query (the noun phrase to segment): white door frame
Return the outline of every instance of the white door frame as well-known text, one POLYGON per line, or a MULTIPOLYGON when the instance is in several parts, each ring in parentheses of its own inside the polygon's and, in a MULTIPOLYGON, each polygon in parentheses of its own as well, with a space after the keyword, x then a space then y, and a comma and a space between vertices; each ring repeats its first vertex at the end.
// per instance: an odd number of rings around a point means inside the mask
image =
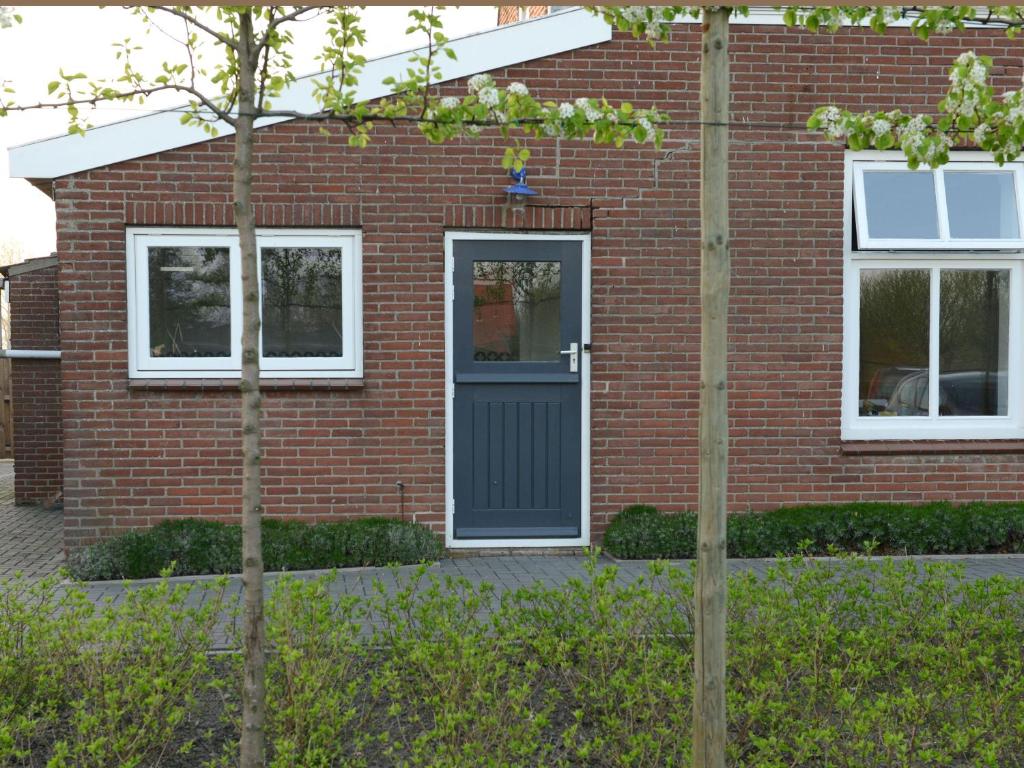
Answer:
POLYGON ((448 548, 507 548, 588 546, 590 542, 590 385, 591 363, 589 350, 591 326, 591 266, 590 233, 526 233, 467 231, 446 231, 445 236, 445 529, 445 543, 448 548), (537 241, 572 241, 581 243, 581 311, 580 395, 581 399, 581 483, 580 494, 581 534, 579 538, 454 539, 453 442, 455 384, 453 373, 454 258, 454 244, 456 240, 537 241))

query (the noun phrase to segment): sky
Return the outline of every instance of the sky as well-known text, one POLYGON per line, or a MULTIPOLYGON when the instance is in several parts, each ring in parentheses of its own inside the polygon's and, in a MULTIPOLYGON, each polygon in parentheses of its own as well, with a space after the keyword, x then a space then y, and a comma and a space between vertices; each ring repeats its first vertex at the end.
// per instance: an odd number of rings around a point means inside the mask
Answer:
MULTIPOLYGON (((135 66, 156 68, 165 60, 180 61, 179 45, 156 29, 148 32, 129 10, 119 7, 70 6, 31 6, 16 9, 23 19, 22 24, 0 31, 0 81, 8 81, 15 89, 16 101, 21 104, 45 102, 47 85, 59 72, 84 72, 95 78, 115 77, 119 69, 112 44, 129 37, 142 47, 135 66)), ((55 250, 54 206, 51 200, 24 180, 8 178, 8 147, 66 133, 67 117, 63 110, 38 110, 0 118, 0 259, 4 251, 18 253, 19 259, 46 256, 55 250)), ((404 36, 409 5, 367 7, 363 19, 367 34, 365 54, 370 58, 422 45, 422 40, 404 36)), ((496 23, 496 6, 472 6, 448 9, 442 15, 448 37, 456 37, 491 27, 496 23)), ((163 99, 142 105, 104 105, 88 118, 95 125, 117 121, 181 103, 183 99, 167 93, 163 99)), ((294 69, 300 75, 318 70, 313 59, 320 26, 314 22, 295 26, 294 69)))

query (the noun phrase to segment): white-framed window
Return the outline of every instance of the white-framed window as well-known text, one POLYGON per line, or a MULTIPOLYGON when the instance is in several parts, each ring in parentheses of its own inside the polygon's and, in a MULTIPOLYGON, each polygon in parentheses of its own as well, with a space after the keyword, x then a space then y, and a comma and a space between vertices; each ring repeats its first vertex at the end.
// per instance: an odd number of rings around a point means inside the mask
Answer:
POLYGON ((972 152, 952 152, 950 164, 941 169, 911 171, 890 152, 847 153, 844 249, 844 344, 842 437, 850 440, 1003 439, 1024 437, 1024 328, 1024 163, 997 165, 972 152))
MULTIPOLYGON (((129 371, 131 378, 237 378, 241 373, 242 302, 241 255, 235 230, 188 228, 129 228, 126 234, 127 252, 129 371)), ((362 376, 361 237, 357 230, 258 229, 257 234, 261 316, 261 375, 265 377, 358 377, 362 376)))

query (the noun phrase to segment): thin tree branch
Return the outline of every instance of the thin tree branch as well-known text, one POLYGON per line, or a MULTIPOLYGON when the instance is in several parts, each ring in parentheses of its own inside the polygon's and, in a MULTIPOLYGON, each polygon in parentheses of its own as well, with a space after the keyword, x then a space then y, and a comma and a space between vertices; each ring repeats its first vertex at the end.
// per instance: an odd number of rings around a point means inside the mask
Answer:
POLYGON ((281 16, 275 20, 271 19, 268 24, 268 27, 258 44, 261 48, 266 45, 273 30, 285 23, 292 20, 297 20, 301 15, 310 11, 314 11, 323 12, 324 6, 301 6, 290 12, 281 16))
POLYGON ((270 62, 270 44, 269 46, 271 31, 275 28, 274 19, 274 15, 276 8, 272 6, 269 11, 268 28, 266 33, 258 44, 256 51, 257 60, 259 63, 258 69, 259 73, 258 92, 255 103, 257 110, 261 108, 264 103, 265 92, 270 62))
POLYGON ((182 10, 178 7, 168 6, 149 6, 150 10, 169 14, 186 20, 218 41, 230 49, 237 51, 237 41, 217 31, 211 27, 198 21, 195 16, 182 10))
MULTIPOLYGON (((422 91, 422 103, 420 115, 421 120, 426 115, 429 102, 429 93, 432 63, 435 50, 431 24, 428 20, 427 29, 428 42, 427 49, 427 55, 425 69, 424 85, 422 91)), ((434 10, 434 6, 430 6, 428 12, 428 18, 433 15, 434 10)))
MULTIPOLYGON (((229 112, 219 107, 200 91, 192 87, 179 84, 164 84, 151 87, 119 92, 115 94, 73 98, 52 102, 41 102, 25 105, 11 105, 2 107, 4 112, 25 112, 42 109, 59 109, 74 106, 95 106, 101 103, 106 103, 130 100, 140 96, 146 97, 162 92, 170 91, 189 94, 195 98, 197 102, 203 104, 216 119, 212 120, 196 114, 197 118, 208 122, 223 121, 234 127, 236 118, 229 112)), ((166 111, 183 111, 187 113, 195 113, 192 109, 166 111)))

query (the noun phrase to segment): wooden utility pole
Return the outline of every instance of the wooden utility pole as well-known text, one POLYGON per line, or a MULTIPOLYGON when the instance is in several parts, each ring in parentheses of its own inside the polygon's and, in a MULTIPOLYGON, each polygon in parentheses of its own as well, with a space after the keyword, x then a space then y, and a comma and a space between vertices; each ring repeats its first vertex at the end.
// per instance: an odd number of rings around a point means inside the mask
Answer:
POLYGON ((728 446, 727 374, 728 322, 730 270, 728 164, 729 74, 728 48, 729 8, 716 7, 703 9, 701 73, 701 349, 699 431, 699 508, 697 581, 696 586, 694 738, 693 743, 693 768, 725 768, 726 714, 725 680, 726 668, 726 521, 728 446))

